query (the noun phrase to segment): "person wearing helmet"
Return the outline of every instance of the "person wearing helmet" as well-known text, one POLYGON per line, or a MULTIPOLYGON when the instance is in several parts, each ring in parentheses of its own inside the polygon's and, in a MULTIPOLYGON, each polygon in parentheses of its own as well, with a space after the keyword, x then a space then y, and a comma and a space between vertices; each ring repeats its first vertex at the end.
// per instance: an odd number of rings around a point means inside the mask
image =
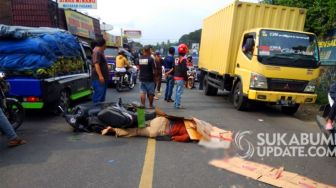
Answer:
POLYGON ((187 79, 187 72, 188 70, 187 65, 187 61, 185 57, 185 56, 188 52, 188 48, 187 45, 183 44, 180 44, 178 47, 178 53, 179 57, 175 60, 174 73, 174 80, 175 80, 177 85, 176 88, 175 98, 175 102, 174 104, 175 108, 179 109, 183 108, 181 105, 181 96, 182 96, 185 84, 185 82, 187 79))

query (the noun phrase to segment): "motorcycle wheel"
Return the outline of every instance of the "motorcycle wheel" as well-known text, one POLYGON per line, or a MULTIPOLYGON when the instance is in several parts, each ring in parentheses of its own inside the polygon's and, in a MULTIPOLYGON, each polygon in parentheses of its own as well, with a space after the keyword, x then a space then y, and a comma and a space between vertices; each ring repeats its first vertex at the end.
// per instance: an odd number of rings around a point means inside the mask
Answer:
POLYGON ((187 87, 188 89, 192 89, 194 84, 194 82, 192 78, 188 78, 187 83, 187 87))
POLYGON ((135 79, 131 78, 129 84, 128 85, 129 89, 133 89, 135 86, 134 80, 135 79))
POLYGON ((24 120, 25 114, 25 113, 24 109, 20 103, 14 100, 8 100, 10 99, 6 100, 6 104, 7 108, 3 111, 5 111, 5 114, 11 124, 16 131, 22 124, 24 120))
POLYGON ((116 87, 115 85, 117 91, 120 92, 122 91, 122 83, 119 79, 116 83, 116 87))

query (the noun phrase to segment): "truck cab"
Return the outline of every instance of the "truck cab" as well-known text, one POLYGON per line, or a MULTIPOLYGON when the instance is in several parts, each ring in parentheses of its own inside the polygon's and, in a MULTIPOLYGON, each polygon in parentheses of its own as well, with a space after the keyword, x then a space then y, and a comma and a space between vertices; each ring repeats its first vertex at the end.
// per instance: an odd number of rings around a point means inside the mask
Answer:
POLYGON ((316 35, 308 32, 303 32, 304 28, 307 10, 301 8, 262 4, 238 1, 235 1, 214 14, 204 19, 203 23, 201 39, 199 65, 202 72, 202 81, 204 84, 204 93, 207 95, 216 95, 218 90, 225 90, 231 92, 234 107, 238 110, 246 110, 251 101, 256 101, 280 105, 283 112, 287 114, 294 114, 298 109, 301 104, 312 103, 316 101, 315 87, 316 81, 320 74, 320 58, 316 35))
POLYGON ((238 109, 243 108, 246 104, 247 99, 273 103, 282 105, 283 111, 290 113, 296 111, 300 104, 307 103, 314 103, 317 97, 314 93, 316 81, 320 73, 319 67, 320 63, 319 52, 316 35, 311 33, 276 29, 259 28, 244 32, 238 49, 236 66, 235 71, 236 82, 234 84, 234 104, 238 109))

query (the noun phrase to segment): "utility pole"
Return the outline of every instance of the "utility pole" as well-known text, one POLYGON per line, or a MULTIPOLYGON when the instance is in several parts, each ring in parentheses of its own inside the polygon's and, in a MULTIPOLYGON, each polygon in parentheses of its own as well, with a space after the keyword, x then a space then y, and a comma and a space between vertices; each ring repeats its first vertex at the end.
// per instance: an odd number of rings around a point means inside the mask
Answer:
POLYGON ((123 49, 123 29, 121 27, 121 46, 123 49))
POLYGON ((58 4, 58 0, 56 0, 56 27, 59 28, 59 11, 58 4))

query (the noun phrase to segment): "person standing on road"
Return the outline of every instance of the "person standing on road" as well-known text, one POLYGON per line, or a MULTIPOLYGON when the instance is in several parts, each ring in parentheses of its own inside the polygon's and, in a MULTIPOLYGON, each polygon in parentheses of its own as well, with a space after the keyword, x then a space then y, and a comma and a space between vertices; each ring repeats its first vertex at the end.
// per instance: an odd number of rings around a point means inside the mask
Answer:
POLYGON ((328 130, 332 130, 334 128, 333 126, 336 114, 336 101, 335 103, 336 97, 336 82, 334 82, 330 87, 328 94, 329 104, 331 108, 328 115, 327 120, 327 124, 326 122, 325 129, 328 130))
POLYGON ((175 105, 174 103, 175 108, 179 109, 183 108, 181 105, 181 99, 185 85, 185 81, 187 80, 187 72, 188 70, 187 65, 187 61, 185 57, 185 56, 188 52, 188 48, 187 45, 183 44, 180 44, 178 48, 178 52, 179 56, 175 61, 174 74, 174 81, 175 79, 177 86, 176 85, 175 101, 175 105))
POLYGON ((171 97, 172 97, 174 85, 174 81, 173 77, 174 73, 174 68, 175 58, 174 60, 175 49, 174 47, 170 47, 168 56, 164 59, 163 65, 165 70, 166 81, 166 85, 165 94, 164 100, 168 102, 174 102, 171 97))
POLYGON ((105 39, 101 38, 95 42, 95 46, 93 50, 93 54, 92 63, 93 66, 92 71, 92 76, 91 74, 92 80, 92 86, 94 91, 93 96, 93 102, 95 103, 104 102, 105 100, 107 87, 108 77, 109 77, 108 68, 107 62, 105 58, 104 51, 106 48, 106 43, 105 39))
MULTIPOLYGON (((154 55, 155 59, 154 58, 155 62, 155 74, 154 76, 155 86, 157 94, 158 95, 160 95, 161 94, 160 89, 161 89, 162 73, 162 62, 161 53, 158 51, 156 51, 154 55)), ((154 99, 158 100, 158 97, 156 96, 155 95, 154 99)))
POLYGON ((18 137, 14 130, 12 126, 3 112, 3 111, 0 107, 0 132, 2 132, 6 135, 9 140, 8 145, 9 147, 13 147, 25 144, 27 142, 18 137))
POLYGON ((145 46, 143 50, 143 55, 140 57, 139 62, 140 72, 139 77, 140 83, 141 81, 140 88, 140 97, 141 105, 145 108, 146 94, 149 101, 149 108, 151 109, 155 108, 153 106, 153 101, 155 94, 155 86, 154 79, 155 67, 154 60, 151 56, 151 49, 149 46, 145 46))

